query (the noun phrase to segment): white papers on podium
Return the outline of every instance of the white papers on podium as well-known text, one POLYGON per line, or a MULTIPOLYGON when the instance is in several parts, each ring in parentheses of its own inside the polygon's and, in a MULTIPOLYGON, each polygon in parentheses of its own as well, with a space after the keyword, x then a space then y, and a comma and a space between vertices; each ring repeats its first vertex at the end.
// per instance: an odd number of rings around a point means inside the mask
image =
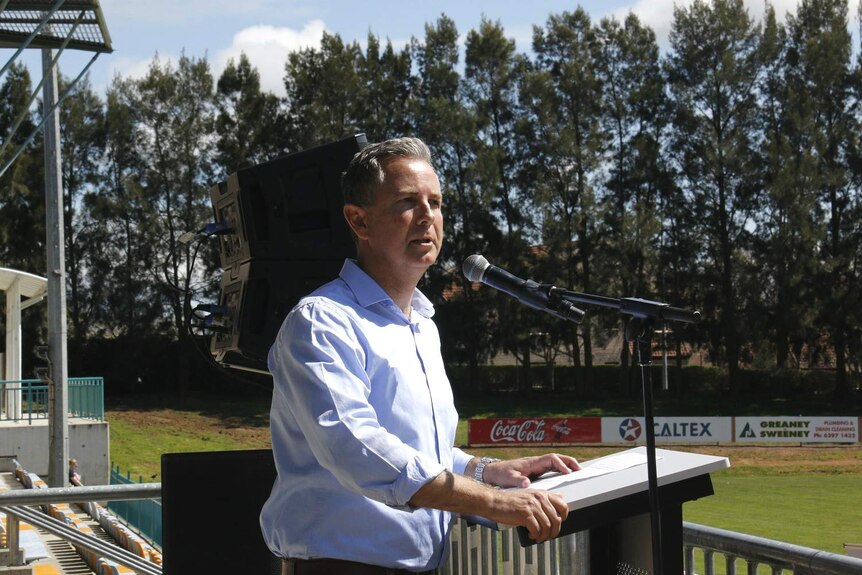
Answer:
MULTIPOLYGON (((627 451, 581 463, 581 469, 567 474, 559 473, 549 473, 542 476, 531 484, 530 488, 551 491, 565 484, 612 473, 640 465, 646 465, 647 458, 645 453, 636 451, 627 451)), ((662 458, 657 456, 657 460, 662 458)))

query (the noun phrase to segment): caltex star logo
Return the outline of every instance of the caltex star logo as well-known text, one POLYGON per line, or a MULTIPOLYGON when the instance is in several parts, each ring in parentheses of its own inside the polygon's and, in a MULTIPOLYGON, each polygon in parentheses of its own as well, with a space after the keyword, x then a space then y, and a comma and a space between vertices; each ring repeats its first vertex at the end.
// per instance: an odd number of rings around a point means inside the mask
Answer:
POLYGON ((619 433, 623 440, 628 441, 635 441, 641 436, 641 425, 635 418, 627 418, 620 423, 619 433))

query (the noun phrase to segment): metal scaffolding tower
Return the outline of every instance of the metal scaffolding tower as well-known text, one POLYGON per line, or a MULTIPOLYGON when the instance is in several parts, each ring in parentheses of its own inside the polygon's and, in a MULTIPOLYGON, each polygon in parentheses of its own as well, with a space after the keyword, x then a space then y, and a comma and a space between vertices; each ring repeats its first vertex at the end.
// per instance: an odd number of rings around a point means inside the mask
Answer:
POLYGON ((66 319, 63 199, 61 168, 59 106, 100 54, 112 52, 110 37, 98 0, 0 0, 0 48, 11 48, 16 50, 0 71, 0 78, 26 49, 42 49, 42 78, 7 134, 0 134, 0 175, 1 177, 33 140, 41 128, 44 133, 46 236, 48 295, 48 359, 51 370, 49 377, 50 446, 48 484, 54 487, 66 486, 67 479, 68 439, 66 319), (93 57, 64 92, 58 95, 57 62, 66 48, 94 52, 93 57), (16 151, 12 151, 13 137, 41 90, 43 99, 41 121, 16 151))

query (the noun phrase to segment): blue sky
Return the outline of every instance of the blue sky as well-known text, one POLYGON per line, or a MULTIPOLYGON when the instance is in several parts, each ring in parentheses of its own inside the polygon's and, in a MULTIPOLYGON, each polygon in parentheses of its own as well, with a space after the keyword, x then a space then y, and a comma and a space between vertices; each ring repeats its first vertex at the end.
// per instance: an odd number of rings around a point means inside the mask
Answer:
MULTIPOLYGON (((443 12, 455 21, 462 36, 478 26, 483 16, 501 23, 508 35, 516 40, 518 51, 528 52, 533 25, 543 25, 550 14, 573 10, 579 4, 558 0, 445 0, 418 2, 407 0, 366 0, 362 2, 347 2, 343 0, 102 0, 101 4, 113 43, 114 54, 100 56, 91 69, 91 82, 97 91, 102 92, 114 75, 141 77, 156 54, 163 61, 176 59, 183 51, 189 56, 208 59, 217 78, 228 59, 245 52, 261 73, 263 87, 283 95, 281 79, 287 52, 317 44, 323 32, 337 33, 346 41, 358 40, 363 45, 369 32, 400 47, 414 37, 423 38, 425 24, 436 21, 443 12)), ((580 3, 596 21, 609 15, 621 19, 631 10, 655 30, 660 43, 666 43, 675 0, 586 0, 580 3)), ((90 58, 90 54, 69 51, 61 57, 61 71, 74 78, 90 58)), ((796 0, 771 0, 782 19, 787 10, 795 10, 796 0)), ((763 12, 763 0, 744 0, 752 16, 759 19, 763 12)), ((0 50, 0 58, 4 63, 12 54, 11 50, 0 50)), ((38 62, 36 51, 30 51, 27 62, 38 62)), ((851 19, 855 16, 855 0, 851 0, 851 19)), ((688 4, 691 0, 677 0, 676 4, 688 4)))

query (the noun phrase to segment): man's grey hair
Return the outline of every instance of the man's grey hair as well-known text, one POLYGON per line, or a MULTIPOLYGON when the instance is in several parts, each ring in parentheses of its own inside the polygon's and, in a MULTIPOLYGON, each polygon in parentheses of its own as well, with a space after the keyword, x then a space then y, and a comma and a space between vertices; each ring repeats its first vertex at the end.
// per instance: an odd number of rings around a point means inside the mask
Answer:
POLYGON ((345 203, 366 207, 374 204, 374 193, 377 187, 383 182, 385 165, 390 161, 397 158, 416 159, 423 160, 432 166, 432 160, 430 150, 422 140, 414 137, 402 137, 368 145, 355 155, 342 176, 342 187, 345 203))

